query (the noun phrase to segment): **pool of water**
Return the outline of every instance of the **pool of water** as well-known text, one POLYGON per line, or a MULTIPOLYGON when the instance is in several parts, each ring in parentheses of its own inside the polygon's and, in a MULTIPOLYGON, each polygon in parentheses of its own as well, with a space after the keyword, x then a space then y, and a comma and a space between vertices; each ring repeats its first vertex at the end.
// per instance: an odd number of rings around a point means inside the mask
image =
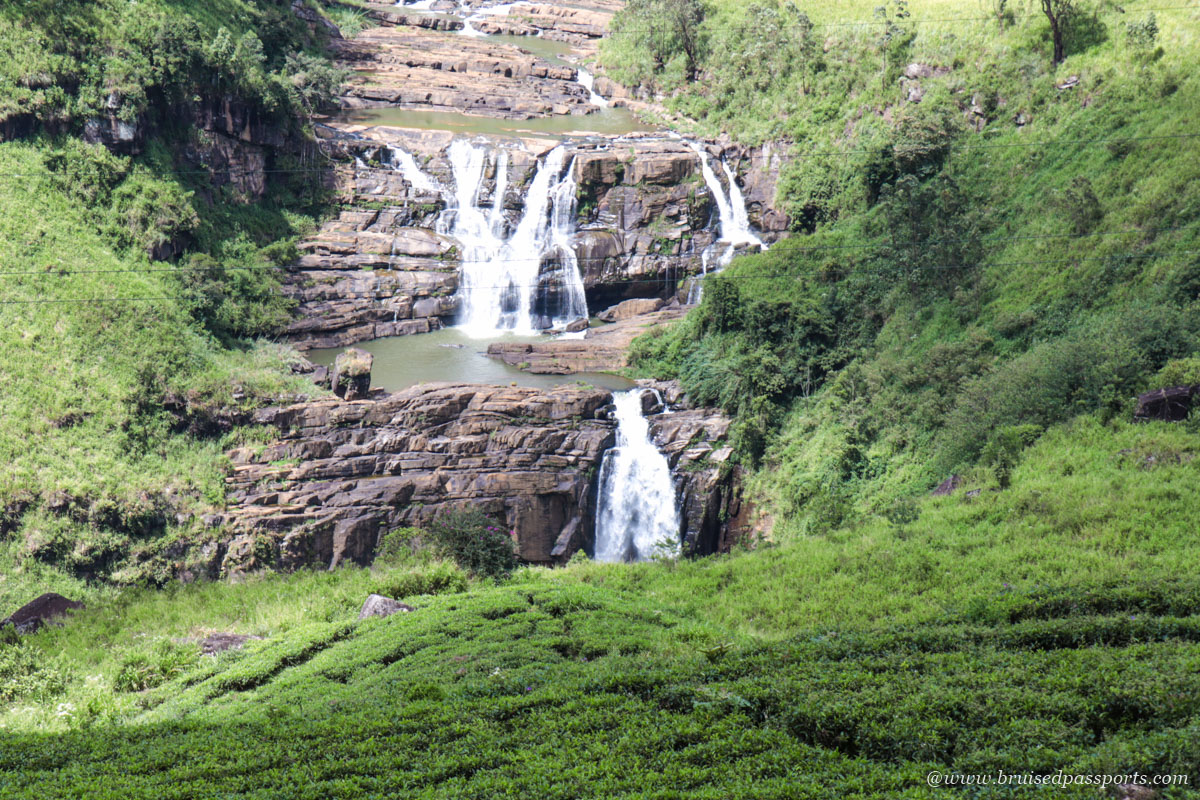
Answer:
MULTIPOLYGON (((421 383, 442 381, 524 386, 542 388, 580 382, 612 391, 620 391, 633 387, 632 382, 620 376, 602 373, 579 373, 572 375, 536 375, 525 372, 485 355, 490 341, 521 342, 546 341, 546 336, 506 336, 493 340, 473 339, 457 328, 447 328, 431 333, 386 338, 352 345, 373 354, 372 386, 397 391, 421 383)), ((336 357, 344 348, 310 350, 306 355, 315 364, 331 367, 336 357)))
POLYGON ((610 107, 589 115, 567 115, 525 120, 500 119, 455 112, 383 107, 354 110, 341 115, 343 120, 362 125, 379 125, 427 130, 443 130, 467 135, 577 137, 584 137, 590 134, 609 135, 623 135, 639 132, 654 132, 659 127, 642 122, 628 109, 610 107))
POLYGON ((510 45, 514 46, 555 65, 559 66, 576 67, 577 65, 565 59, 565 55, 571 52, 572 48, 569 43, 544 38, 537 36, 523 36, 503 34, 485 36, 486 41, 510 45))

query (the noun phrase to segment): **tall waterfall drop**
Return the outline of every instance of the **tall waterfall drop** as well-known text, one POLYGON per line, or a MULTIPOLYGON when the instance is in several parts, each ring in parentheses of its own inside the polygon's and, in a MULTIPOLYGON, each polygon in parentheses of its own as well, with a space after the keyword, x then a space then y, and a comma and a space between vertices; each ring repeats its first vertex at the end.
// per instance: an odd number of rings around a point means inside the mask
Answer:
POLYGON ((733 257, 736 245, 741 244, 759 245, 765 249, 765 243, 752 231, 745 203, 745 199, 732 168, 722 158, 721 165, 728 182, 728 195, 710 164, 708 154, 698 142, 688 142, 689 146, 697 153, 703 178, 718 207, 719 221, 719 239, 701 253, 702 273, 701 279, 692 281, 688 298, 688 304, 698 303, 702 293, 702 278, 708 275, 710 266, 715 266, 714 272, 719 271, 729 264, 733 257))
POLYGON ((613 394, 618 427, 616 445, 605 453, 601 468, 594 554, 596 561, 644 561, 651 557, 662 542, 679 543, 680 526, 674 486, 667 459, 655 446, 649 436, 649 423, 642 413, 643 388, 613 394))
POLYGON ((524 334, 561 326, 588 316, 584 288, 572 242, 576 197, 573 163, 564 173, 565 147, 554 147, 539 164, 525 194, 523 214, 509 236, 503 211, 508 182, 508 155, 502 148, 494 152, 495 187, 490 205, 484 209, 479 206, 489 152, 460 139, 453 142, 447 152, 454 179, 453 192, 447 195, 448 209, 439 222, 439 232, 453 237, 461 244, 460 325, 472 336, 488 336, 501 329, 524 334))

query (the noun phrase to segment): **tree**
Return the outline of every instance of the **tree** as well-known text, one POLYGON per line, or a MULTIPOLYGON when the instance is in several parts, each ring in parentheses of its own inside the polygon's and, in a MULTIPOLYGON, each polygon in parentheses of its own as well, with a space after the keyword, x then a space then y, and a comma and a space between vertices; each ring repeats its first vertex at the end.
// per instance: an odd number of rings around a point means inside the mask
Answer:
POLYGON ((705 17, 705 8, 700 0, 631 0, 613 22, 614 37, 627 40, 629 46, 648 54, 652 60, 652 71, 659 74, 674 57, 683 55, 685 78, 689 83, 695 80, 704 54, 705 38, 702 27, 705 17))
POLYGON ((1056 66, 1062 63, 1065 59, 1064 33, 1072 17, 1077 11, 1076 0, 1039 0, 1043 12, 1046 16, 1050 25, 1053 44, 1053 64, 1056 66))

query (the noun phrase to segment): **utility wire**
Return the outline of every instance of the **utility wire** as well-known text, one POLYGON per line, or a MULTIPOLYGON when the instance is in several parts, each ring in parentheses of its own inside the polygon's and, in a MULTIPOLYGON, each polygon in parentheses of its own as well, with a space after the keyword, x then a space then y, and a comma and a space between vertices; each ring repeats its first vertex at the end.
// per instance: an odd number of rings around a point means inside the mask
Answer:
MULTIPOLYGON (((218 265, 199 267, 162 267, 89 270, 68 268, 43 271, 0 271, 0 277, 66 277, 74 275, 107 274, 137 274, 242 271, 278 271, 298 275, 314 271, 345 273, 349 277, 391 269, 386 267, 363 270, 313 269, 271 265, 240 266, 228 267, 218 265)), ((1116 260, 1136 260, 1188 255, 1200 255, 1200 250, 1179 250, 1181 251, 1114 254, 1100 256, 997 262, 988 262, 986 266, 992 267, 1116 260)), ((505 259, 459 260, 456 264, 486 264, 541 263, 547 259, 505 259)), ((697 253, 682 254, 641 254, 643 258, 656 256, 665 259, 678 259, 693 262, 701 258, 697 253)), ((617 257, 577 258, 577 263, 605 263, 617 257)), ((908 246, 904 244, 882 243, 876 246, 889 248, 908 246)), ((1068 234, 1080 238, 1101 234, 1068 234)), ((478 287, 473 288, 504 288, 504 286, 478 287)), ((947 242, 974 240, 943 240, 947 242)), ((789 252, 804 252, 798 248, 789 252)), ((622 281, 608 281, 604 283, 619 283, 622 281)), ((1103 235, 1117 235, 1116 231, 1103 235)), ((645 280, 631 280, 638 284, 645 280)), ((403 273, 409 270, 391 270, 403 273)), ((427 270, 411 270, 417 272, 427 270)))
MULTIPOLYGON (((1117 144, 1147 141, 1165 141, 1184 140, 1200 138, 1200 133, 1184 133, 1146 136, 1118 137, 1099 137, 1090 139, 1046 140, 1026 142, 966 144, 953 146, 954 150, 1000 149, 1117 144)), ((849 148, 827 151, 742 155, 737 161, 760 161, 770 163, 826 156, 837 156, 855 153, 878 153, 881 147, 868 148, 849 148)), ((398 170, 387 166, 361 166, 331 161, 328 166, 320 167, 262 170, 261 174, 332 174, 338 171, 352 170, 357 179, 360 171, 378 172, 382 171, 400 174, 405 183, 409 183, 398 170)), ((221 174, 224 170, 155 170, 152 175, 199 175, 210 176, 221 174)), ((51 177, 57 173, 48 171, 33 173, 0 172, 0 178, 28 178, 51 177)), ((604 153, 609 151, 605 149, 579 149, 579 153, 604 153)), ((394 146, 380 142, 364 141, 363 146, 394 146)), ((795 147, 796 143, 779 143, 779 147, 795 147)), ((677 154, 696 155, 690 148, 677 154)), ((673 137, 664 132, 661 138, 670 139, 685 137, 673 137)))
MULTIPOLYGON (((1086 261, 1131 261, 1147 258, 1165 258, 1181 255, 1197 255, 1200 251, 1179 251, 1172 253, 1162 253, 1070 259, 1052 259, 1025 261, 938 265, 915 265, 907 267, 855 268, 845 270, 842 279, 863 275, 881 275, 977 269, 1022 265, 1041 265, 1059 263, 1078 263, 1086 261)), ((676 274, 673 279, 668 273, 658 277, 606 281, 603 286, 661 283, 665 286, 689 279, 705 279, 710 276, 720 275, 723 280, 774 280, 778 279, 797 280, 808 275, 792 273, 768 273, 726 274, 723 270, 708 273, 676 274)), ((44 304, 110 302, 151 302, 186 299, 179 295, 151 297, 63 298, 47 298, 8 300, 0 300, 0 304, 44 304)), ((544 283, 531 284, 459 285, 458 289, 470 291, 487 289, 498 290, 543 288, 544 283)), ((342 300, 388 300, 392 297, 370 291, 359 293, 345 293, 338 296, 342 300)))

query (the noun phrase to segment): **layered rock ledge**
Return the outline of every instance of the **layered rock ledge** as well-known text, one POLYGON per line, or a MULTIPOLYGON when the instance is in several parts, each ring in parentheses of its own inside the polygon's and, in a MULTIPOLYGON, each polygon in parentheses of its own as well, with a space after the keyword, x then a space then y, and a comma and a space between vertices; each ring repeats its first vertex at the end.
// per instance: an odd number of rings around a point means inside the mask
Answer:
MULTIPOLYGON (((228 511, 211 523, 227 530, 219 570, 226 575, 271 566, 287 570, 307 565, 334 566, 349 562, 370 563, 381 534, 399 527, 424 525, 444 508, 475 506, 515 530, 520 558, 533 563, 562 563, 578 550, 592 548, 600 464, 616 438, 609 392, 582 386, 562 386, 551 390, 459 384, 429 384, 360 401, 320 400, 261 410, 254 419, 277 429, 278 439, 265 447, 244 447, 229 453, 234 469, 228 480, 228 511)), ((730 420, 709 410, 692 408, 654 417, 655 436, 675 467, 684 524, 680 534, 696 554, 727 548, 732 536, 727 521, 737 518, 736 474, 723 464, 729 453, 721 445, 730 420)))

